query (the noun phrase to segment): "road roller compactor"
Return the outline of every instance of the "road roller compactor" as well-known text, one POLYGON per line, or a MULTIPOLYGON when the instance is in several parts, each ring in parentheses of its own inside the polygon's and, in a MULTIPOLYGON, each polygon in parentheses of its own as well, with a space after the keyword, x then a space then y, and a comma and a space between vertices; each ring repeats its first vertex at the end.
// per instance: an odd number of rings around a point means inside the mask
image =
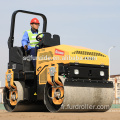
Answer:
POLYGON ((5 80, 4 97, 3 97, 5 109, 10 112, 19 111, 36 111, 65 112, 63 111, 70 112, 84 112, 93 111, 104 112, 110 109, 113 101, 113 83, 109 79, 109 60, 108 56, 96 50, 89 49, 84 47, 60 44, 60 38, 58 34, 51 35, 50 33, 46 32, 47 22, 46 16, 40 13, 31 12, 22 10, 18 10, 13 13, 12 17, 11 22, 10 36, 8 40, 9 56, 8 69, 5 75, 5 80), (14 39, 14 35, 15 19, 17 13, 24 13, 41 16, 43 19, 43 28, 42 32, 36 36, 36 40, 40 42, 35 46, 40 48, 35 50, 36 54, 35 60, 36 58, 36 69, 35 71, 32 63, 33 57, 28 54, 22 47, 13 46, 14 39), (44 34, 43 38, 40 39, 38 36, 44 34))

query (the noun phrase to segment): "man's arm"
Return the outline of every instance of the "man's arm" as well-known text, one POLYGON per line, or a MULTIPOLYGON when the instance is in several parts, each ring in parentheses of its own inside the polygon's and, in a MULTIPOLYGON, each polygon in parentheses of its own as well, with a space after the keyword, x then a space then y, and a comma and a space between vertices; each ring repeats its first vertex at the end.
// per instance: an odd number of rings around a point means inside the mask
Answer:
POLYGON ((28 46, 29 40, 29 39, 27 31, 25 31, 21 42, 22 42, 22 45, 26 51, 28 49, 29 51, 30 47, 28 46))

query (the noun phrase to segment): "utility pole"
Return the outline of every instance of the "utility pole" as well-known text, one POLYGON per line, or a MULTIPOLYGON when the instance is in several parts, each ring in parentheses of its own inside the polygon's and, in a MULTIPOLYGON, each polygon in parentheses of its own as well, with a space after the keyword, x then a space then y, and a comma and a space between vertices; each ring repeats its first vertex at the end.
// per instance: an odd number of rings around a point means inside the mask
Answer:
POLYGON ((109 81, 110 79, 110 66, 111 68, 110 63, 110 53, 111 49, 116 47, 117 46, 113 46, 111 47, 110 47, 108 51, 109 63, 109 81))

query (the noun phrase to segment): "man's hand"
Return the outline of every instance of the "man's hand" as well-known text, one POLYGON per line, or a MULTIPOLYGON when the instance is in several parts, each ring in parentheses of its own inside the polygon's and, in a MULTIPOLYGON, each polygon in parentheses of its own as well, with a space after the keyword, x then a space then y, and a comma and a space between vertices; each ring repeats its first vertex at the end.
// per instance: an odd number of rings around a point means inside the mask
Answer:
POLYGON ((40 34, 38 37, 39 38, 41 38, 40 34))
POLYGON ((43 39, 41 38, 43 37, 39 36, 36 38, 41 41, 43 39))
POLYGON ((26 45, 25 44, 24 49, 27 50, 28 46, 26 45))

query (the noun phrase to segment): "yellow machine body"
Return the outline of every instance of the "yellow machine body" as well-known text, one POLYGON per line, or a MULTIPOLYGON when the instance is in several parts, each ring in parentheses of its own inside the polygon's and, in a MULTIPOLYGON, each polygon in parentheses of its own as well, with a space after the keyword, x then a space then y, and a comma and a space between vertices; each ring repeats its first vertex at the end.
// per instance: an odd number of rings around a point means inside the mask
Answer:
POLYGON ((65 45, 57 45, 59 46, 55 46, 46 48, 39 49, 37 53, 36 70, 36 75, 42 70, 45 65, 48 65, 52 63, 52 64, 57 63, 65 63, 63 64, 72 63, 79 63, 83 64, 100 65, 104 65, 109 66, 109 60, 108 56, 96 50, 94 50, 82 47, 77 46, 65 45))
MULTIPOLYGON (((85 64, 98 65, 102 65, 109 66, 109 60, 108 56, 96 50, 89 49, 84 47, 75 46, 67 45, 57 45, 59 46, 55 46, 46 48, 39 49, 37 52, 36 69, 36 75, 38 75, 39 73, 39 79, 40 77, 40 75, 44 73, 44 72, 48 73, 49 72, 48 68, 53 64, 57 65, 59 63, 69 64, 70 63, 78 63, 85 64)), ((45 79, 43 80, 42 81, 38 83, 41 84, 46 84, 47 81, 44 81, 46 79, 42 78, 45 79)), ((57 66, 56 70, 57 72, 55 73, 56 75, 57 73, 56 78, 58 78, 58 68, 60 66, 57 66)), ((49 80, 49 74, 47 74, 47 76, 45 75, 44 77, 47 77, 46 80, 49 80)), ((40 81, 40 78, 39 80, 40 81)))

